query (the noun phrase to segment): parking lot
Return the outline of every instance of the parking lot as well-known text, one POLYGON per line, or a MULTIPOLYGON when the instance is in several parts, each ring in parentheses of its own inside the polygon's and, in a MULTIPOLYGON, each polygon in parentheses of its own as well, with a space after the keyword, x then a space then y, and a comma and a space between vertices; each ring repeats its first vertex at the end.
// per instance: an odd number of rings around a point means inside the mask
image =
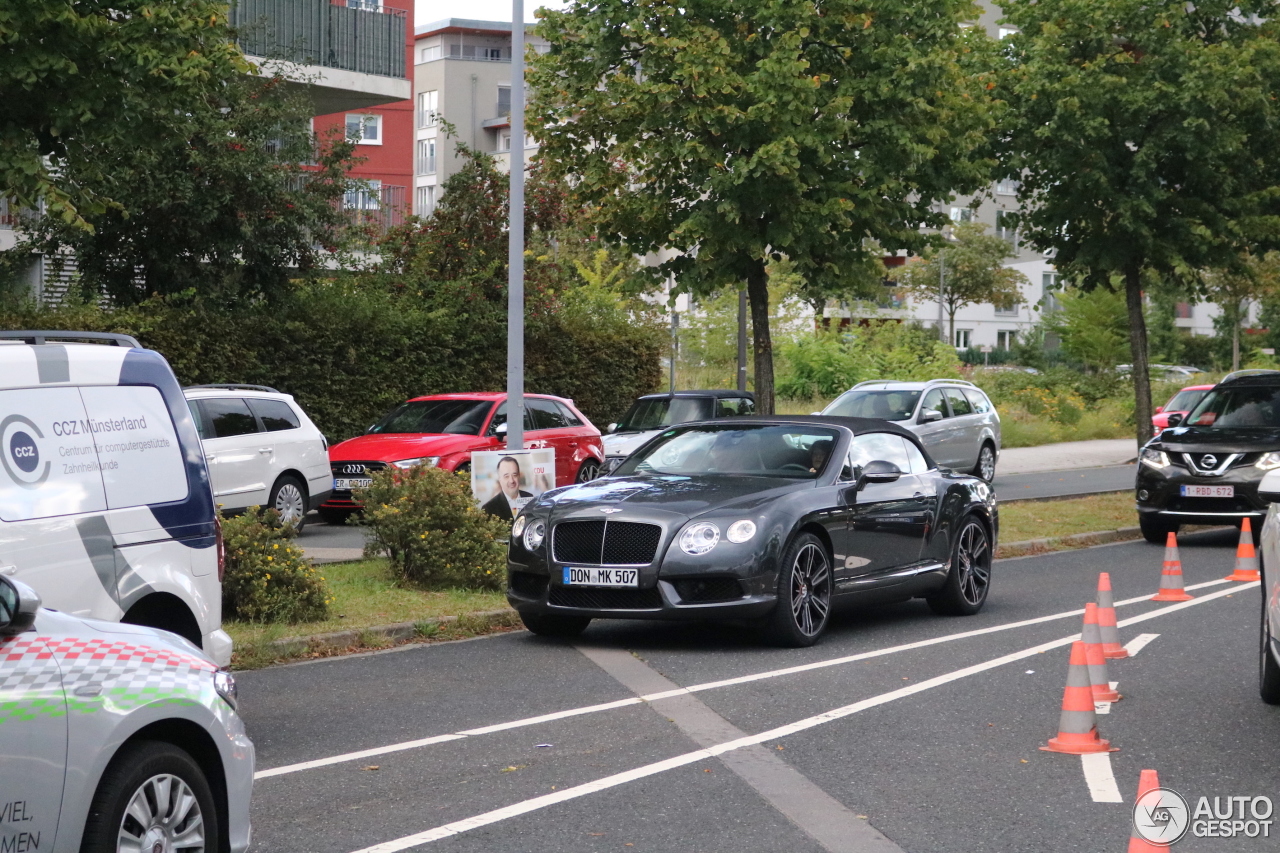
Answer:
MULTIPOLYGON (((764 648, 743 628, 598 621, 575 643, 538 639, 524 632, 248 672, 240 676, 243 715, 260 754, 253 806, 254 850, 317 853, 415 849, 495 851, 567 850, 1015 851, 1125 849, 1140 770, 1151 767, 1195 808, 1199 797, 1278 796, 1280 773, 1274 760, 1280 715, 1257 699, 1258 585, 1221 582, 1233 565, 1235 535, 1230 531, 1188 535, 1181 540, 1184 576, 1195 600, 1177 606, 1146 601, 1159 584, 1162 549, 1136 542, 997 562, 988 606, 971 619, 940 619, 919 601, 842 614, 821 644, 801 651, 764 648), (1093 595, 1099 570, 1111 572, 1123 642, 1143 646, 1133 658, 1109 662, 1123 699, 1098 718, 1098 729, 1118 751, 1096 760, 1038 750, 1057 731, 1070 640, 1080 627, 1080 609, 1093 595)), ((1188 838, 1175 847, 1181 852, 1275 850, 1275 838, 1188 838)))

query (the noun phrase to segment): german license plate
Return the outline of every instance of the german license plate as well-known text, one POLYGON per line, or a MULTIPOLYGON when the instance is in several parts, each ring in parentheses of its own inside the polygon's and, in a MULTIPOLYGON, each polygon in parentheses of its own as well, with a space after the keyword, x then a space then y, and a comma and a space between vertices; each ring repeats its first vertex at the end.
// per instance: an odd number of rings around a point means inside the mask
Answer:
POLYGON ((369 487, 372 482, 372 478, 337 478, 334 482, 334 488, 337 490, 350 490, 369 487))
POLYGON ((1190 497, 1234 498, 1234 486, 1213 486, 1191 485, 1181 485, 1180 490, 1181 496, 1190 497))
POLYGON ((574 585, 616 587, 638 587, 638 569, 585 568, 563 567, 563 585, 574 585))

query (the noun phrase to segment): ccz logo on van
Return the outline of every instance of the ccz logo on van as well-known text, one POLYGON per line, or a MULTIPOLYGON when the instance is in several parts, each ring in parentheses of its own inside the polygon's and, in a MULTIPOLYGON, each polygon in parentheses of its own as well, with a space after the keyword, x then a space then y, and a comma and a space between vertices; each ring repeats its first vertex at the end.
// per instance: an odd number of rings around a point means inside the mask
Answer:
POLYGON ((0 422, 0 434, 4 440, 3 450, 0 454, 0 461, 11 479, 20 486, 27 488, 34 488, 42 484, 48 477, 50 470, 50 464, 47 460, 42 464, 38 445, 34 437, 44 438, 43 434, 35 424, 27 418, 17 415, 11 415, 0 422))

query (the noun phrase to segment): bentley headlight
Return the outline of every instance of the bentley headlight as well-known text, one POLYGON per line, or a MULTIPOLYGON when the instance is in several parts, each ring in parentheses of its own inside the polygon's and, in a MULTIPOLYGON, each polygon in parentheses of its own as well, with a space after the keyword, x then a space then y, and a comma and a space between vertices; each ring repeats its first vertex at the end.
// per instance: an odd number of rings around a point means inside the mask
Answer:
POLYGON ((737 544, 743 543, 749 541, 755 534, 756 530, 756 526, 754 522, 750 520, 740 520, 730 525, 726 532, 726 539, 731 542, 737 544))
POLYGON ((719 529, 715 524, 708 522, 701 522, 688 527, 682 534, 680 538, 680 547, 685 553, 696 556, 704 554, 712 550, 719 541, 720 533, 719 529))
POLYGON ((519 538, 525 529, 528 519, 525 515, 521 514, 515 521, 512 530, 512 538, 519 538))
POLYGON ((1140 459, 1141 463, 1157 469, 1163 469, 1169 467, 1171 463, 1166 453, 1162 451, 1151 448, 1143 448, 1140 455, 1140 459))
POLYGON ((1262 470, 1267 471, 1280 468, 1280 452, 1269 452, 1263 454, 1256 464, 1256 467, 1262 470))
POLYGON ((541 520, 528 522, 523 531, 523 543, 527 551, 534 551, 538 549, 544 541, 546 534, 546 523, 541 520))

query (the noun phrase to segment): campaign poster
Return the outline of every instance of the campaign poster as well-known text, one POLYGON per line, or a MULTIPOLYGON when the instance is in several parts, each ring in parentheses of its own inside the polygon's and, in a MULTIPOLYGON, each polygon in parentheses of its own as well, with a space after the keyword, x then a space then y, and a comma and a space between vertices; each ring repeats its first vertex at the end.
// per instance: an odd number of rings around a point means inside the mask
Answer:
POLYGON ((472 489, 477 502, 487 512, 511 522, 530 499, 555 486, 555 449, 530 449, 526 450, 472 452, 471 460, 472 489))

